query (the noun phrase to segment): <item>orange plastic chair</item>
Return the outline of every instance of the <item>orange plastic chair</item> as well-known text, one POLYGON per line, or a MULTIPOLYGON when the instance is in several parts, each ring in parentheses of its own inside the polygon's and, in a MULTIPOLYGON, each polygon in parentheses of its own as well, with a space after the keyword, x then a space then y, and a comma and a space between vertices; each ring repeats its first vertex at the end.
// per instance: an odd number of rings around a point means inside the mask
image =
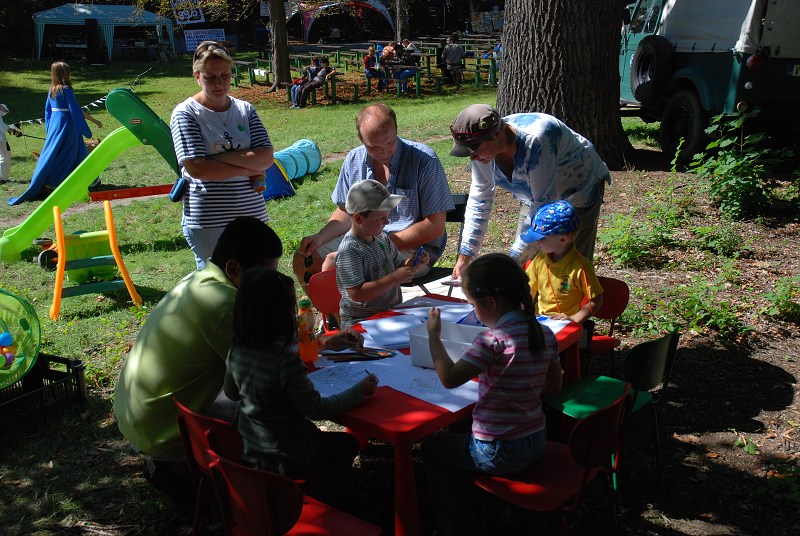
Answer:
POLYGON ((196 501, 193 522, 193 534, 197 535, 202 508, 202 502, 205 482, 211 480, 211 471, 209 466, 213 459, 208 456, 208 450, 213 448, 215 452, 221 452, 231 459, 240 460, 243 452, 243 441, 237 429, 229 422, 203 415, 190 409, 179 401, 174 399, 178 412, 177 420, 189 467, 196 480, 196 501))
POLYGON ((381 529, 305 495, 294 481, 278 474, 241 465, 222 457, 211 450, 206 454, 214 459, 210 465, 212 478, 220 505, 226 536, 315 535, 369 536, 381 534, 381 529))
POLYGON ((567 444, 548 441, 543 456, 532 466, 523 472, 509 476, 480 475, 475 482, 477 486, 501 499, 524 509, 539 512, 555 512, 559 514, 563 534, 569 534, 564 514, 577 508, 581 503, 586 485, 599 475, 605 475, 609 496, 609 502, 614 518, 614 525, 616 531, 616 512, 611 475, 618 469, 625 422, 632 399, 628 395, 631 385, 626 385, 621 396, 608 406, 578 421, 572 430, 567 444))
POLYGON ((620 339, 613 336, 617 319, 625 310, 629 301, 629 288, 626 282, 613 278, 598 276, 599 281, 603 289, 603 301, 601 307, 593 313, 593 317, 609 320, 610 325, 607 334, 592 334, 586 353, 586 371, 584 376, 588 375, 591 361, 594 357, 605 354, 610 354, 612 376, 616 376, 616 349, 621 343, 620 339))
POLYGON ((334 315, 338 320, 339 316, 341 295, 338 289, 336 281, 336 268, 314 274, 310 279, 308 285, 308 294, 311 301, 317 311, 322 315, 323 327, 326 334, 334 333, 336 331, 330 329, 327 320, 328 315, 334 315))
POLYGON ((57 245, 57 258, 55 284, 53 301, 49 313, 52 320, 58 320, 62 298, 92 293, 110 292, 125 287, 136 306, 141 307, 142 299, 136 290, 127 270, 119 250, 110 201, 103 201, 106 229, 102 231, 64 234, 60 209, 58 205, 53 206, 54 223, 57 245), (65 275, 75 279, 79 284, 65 287, 64 282, 65 275), (119 269, 121 279, 113 278, 113 265, 119 269), (99 280, 90 282, 93 278, 99 280))

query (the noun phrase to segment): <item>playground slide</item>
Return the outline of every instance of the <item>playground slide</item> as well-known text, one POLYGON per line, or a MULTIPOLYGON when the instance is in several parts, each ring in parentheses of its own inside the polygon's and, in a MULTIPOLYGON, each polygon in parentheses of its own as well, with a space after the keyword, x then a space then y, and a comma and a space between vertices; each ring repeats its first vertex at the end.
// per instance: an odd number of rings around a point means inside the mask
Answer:
POLYGON ((124 126, 117 129, 107 136, 67 178, 34 211, 21 225, 5 231, 0 239, 0 261, 13 262, 20 260, 20 254, 32 245, 32 241, 53 222, 52 207, 57 204, 63 212, 72 203, 87 198, 88 186, 105 170, 107 166, 125 150, 141 145, 153 146, 178 175, 179 171, 169 128, 165 122, 137 96, 130 89, 118 88, 110 91, 106 98, 106 109, 124 126))
POLYGON ((124 151, 143 144, 128 128, 120 127, 107 136, 87 157, 33 212, 21 225, 6 230, 0 238, 0 260, 7 262, 18 262, 22 252, 32 246, 32 241, 53 223, 53 206, 58 205, 63 212, 74 202, 87 198, 88 187, 108 166, 116 158, 124 151))

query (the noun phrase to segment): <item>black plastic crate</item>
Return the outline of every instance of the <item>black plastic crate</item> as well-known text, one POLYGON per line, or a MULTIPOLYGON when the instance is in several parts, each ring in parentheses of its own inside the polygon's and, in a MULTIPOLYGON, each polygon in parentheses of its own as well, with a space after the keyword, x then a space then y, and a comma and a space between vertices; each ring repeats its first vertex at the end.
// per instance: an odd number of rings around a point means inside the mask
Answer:
POLYGON ((85 367, 82 361, 40 353, 34 366, 23 378, 7 388, 0 390, 0 444, 26 437, 39 431, 67 408, 76 408, 84 406, 87 400, 84 373, 85 367))

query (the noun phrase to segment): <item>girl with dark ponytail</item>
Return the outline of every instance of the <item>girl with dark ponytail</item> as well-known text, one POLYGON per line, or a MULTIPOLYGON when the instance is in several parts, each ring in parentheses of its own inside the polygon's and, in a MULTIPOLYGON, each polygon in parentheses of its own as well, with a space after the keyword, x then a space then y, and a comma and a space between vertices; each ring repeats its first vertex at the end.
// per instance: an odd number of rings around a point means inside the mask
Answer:
POLYGON ((542 455, 546 444, 545 421, 540 396, 560 391, 562 378, 556 339, 550 328, 542 327, 536 319, 527 274, 512 258, 504 254, 494 253, 479 257, 468 266, 463 281, 464 292, 480 321, 489 328, 477 336, 469 350, 455 363, 450 359, 440 338, 441 322, 439 310, 432 308, 427 323, 434 366, 443 385, 448 388, 459 386, 477 376, 479 380, 479 398, 472 415, 471 433, 450 433, 433 436, 423 442, 422 454, 432 490, 433 506, 439 528, 446 534, 477 534, 478 521, 467 497, 467 487, 475 473, 510 474, 526 469, 542 455))

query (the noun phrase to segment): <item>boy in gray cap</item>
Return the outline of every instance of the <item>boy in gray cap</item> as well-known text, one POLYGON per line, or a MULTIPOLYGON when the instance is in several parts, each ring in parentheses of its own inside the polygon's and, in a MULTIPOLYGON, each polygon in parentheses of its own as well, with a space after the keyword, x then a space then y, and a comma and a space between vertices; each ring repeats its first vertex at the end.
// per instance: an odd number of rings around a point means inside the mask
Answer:
POLYGON ((343 238, 336 255, 337 285, 342 297, 340 304, 341 327, 345 328, 372 315, 389 309, 402 301, 401 284, 410 282, 417 267, 428 262, 428 256, 420 246, 418 256, 407 259, 396 247, 383 228, 388 222, 389 212, 401 202, 404 196, 391 194, 379 181, 367 179, 356 183, 348 191, 345 208, 351 219, 351 229, 343 238))
MULTIPOLYGON (((517 234, 523 233, 531 224, 531 217, 543 204, 565 199, 571 203, 581 222, 580 229, 575 239, 577 250, 591 261, 593 257, 599 213, 604 195, 605 185, 611 182, 609 171, 590 141, 572 130, 558 118, 542 113, 523 113, 501 117, 496 110, 485 104, 476 104, 468 107, 458 114, 451 126, 454 145, 450 155, 471 158, 472 182, 465 218, 465 225, 458 259, 453 274, 454 278, 460 278, 470 261, 478 254, 488 226, 496 185, 506 189, 521 203, 517 234)), ((519 235, 508 254, 522 262, 525 246, 519 235)))

